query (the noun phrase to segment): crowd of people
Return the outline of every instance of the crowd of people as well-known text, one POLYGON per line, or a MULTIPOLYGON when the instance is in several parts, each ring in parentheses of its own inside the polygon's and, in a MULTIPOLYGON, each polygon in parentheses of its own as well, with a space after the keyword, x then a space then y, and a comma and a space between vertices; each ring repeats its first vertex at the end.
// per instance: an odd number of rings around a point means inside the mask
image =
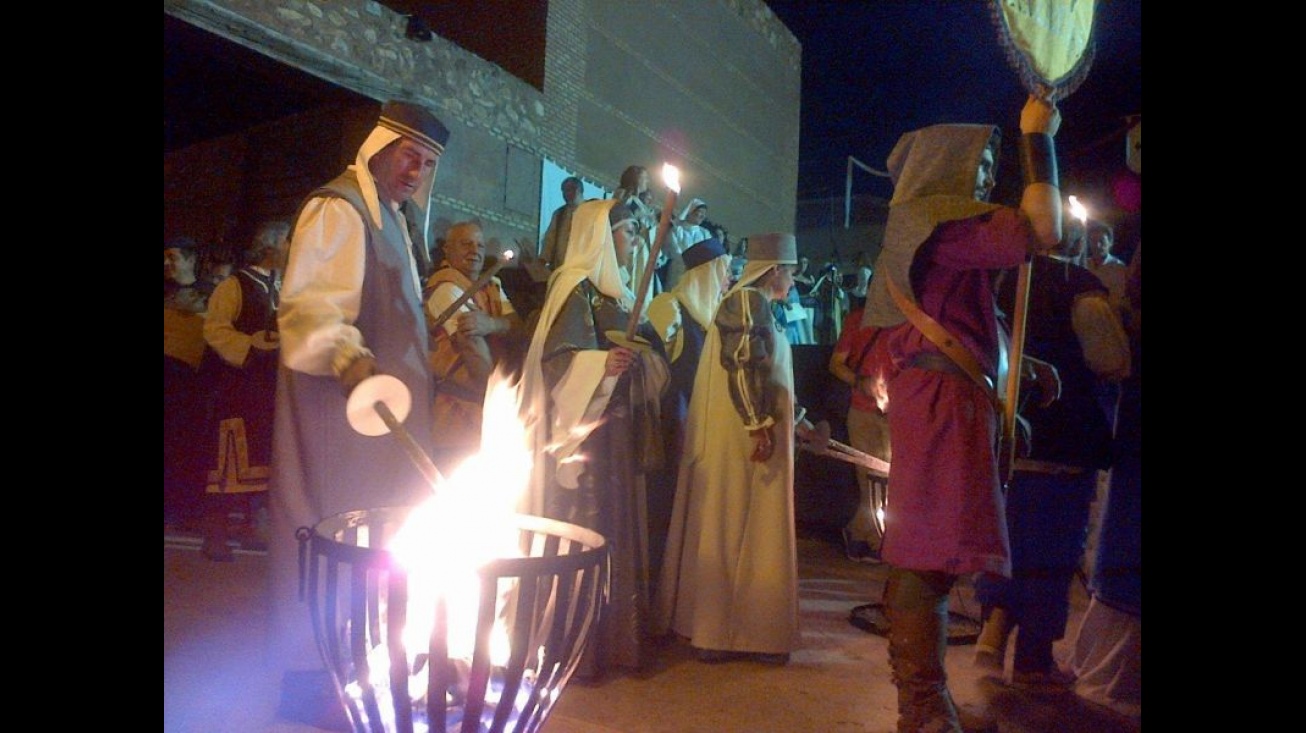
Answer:
MULTIPOLYGON (((1052 642, 1065 635, 1070 585, 1085 546, 1088 508, 1098 471, 1116 470, 1136 495, 1137 430, 1113 422, 1137 409, 1141 265, 1112 276, 1110 228, 1089 227, 1084 238, 1064 230, 1053 140, 1061 121, 1057 107, 1031 96, 1019 116, 1024 193, 1017 207, 989 203, 1001 132, 984 125, 936 125, 904 134, 887 161, 895 187, 880 257, 860 256, 848 283, 834 264, 811 271, 791 232, 756 232, 734 244, 697 197, 669 216, 670 229, 654 257, 660 219, 645 167, 629 166, 611 198, 581 200, 579 179, 569 178, 535 255, 548 273, 540 307, 519 314, 499 277, 486 276, 486 245, 480 221, 454 222, 432 252, 410 206, 426 202, 451 134, 435 115, 417 104, 388 101, 350 167, 307 196, 293 217, 260 226, 241 266, 208 293, 196 269, 197 245, 184 239, 165 242, 165 522, 199 521, 210 560, 231 560, 228 520, 238 499, 246 516, 268 516, 258 528, 269 550, 273 616, 271 656, 283 673, 283 714, 328 727, 342 724, 327 711, 294 706, 331 686, 299 594, 300 549, 295 530, 345 511, 418 504, 430 495, 428 478, 399 443, 363 437, 346 416, 350 394, 381 377, 410 405, 401 418, 411 439, 447 474, 478 449, 487 383, 496 371, 514 378, 535 464, 517 510, 593 528, 610 542, 610 597, 577 674, 584 678, 645 668, 659 639, 683 639, 703 662, 785 664, 801 644, 794 500, 795 451, 803 444, 820 449, 829 429, 804 420, 796 400, 792 344, 817 342, 835 344, 828 370, 854 394, 845 418, 853 447, 890 465, 887 471, 858 471, 859 507, 843 533, 850 559, 889 565, 884 597, 901 731, 983 730, 953 705, 943 664, 949 594, 960 579, 974 577, 984 602, 984 629, 975 660, 1002 674, 1007 637, 1017 632, 1012 685, 1069 691, 1079 674, 1108 679, 1107 669, 1138 662, 1122 642, 1105 655, 1084 638, 1072 663, 1052 659, 1052 642), (1004 336, 1021 307, 1030 314, 1024 358, 1014 364, 1025 400, 1011 406, 998 393, 1004 336), (1011 444, 1021 421, 1032 425, 1033 442, 1011 444), (822 299, 814 318, 802 299, 822 299)), ((1079 634, 1140 631, 1119 618, 1120 597, 1136 602, 1137 544, 1128 532, 1133 507, 1114 495, 1108 515, 1126 514, 1101 547, 1094 600, 1105 608, 1079 634)), ((1095 687, 1099 699, 1138 691, 1115 680, 1116 688, 1095 687)))

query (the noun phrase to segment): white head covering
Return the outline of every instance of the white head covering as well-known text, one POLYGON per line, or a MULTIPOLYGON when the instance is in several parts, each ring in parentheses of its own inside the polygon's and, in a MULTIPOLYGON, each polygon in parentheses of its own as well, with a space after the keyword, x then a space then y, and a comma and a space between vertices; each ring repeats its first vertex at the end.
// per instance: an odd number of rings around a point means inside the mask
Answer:
MULTIPOLYGON (((369 166, 370 160, 385 147, 403 136, 399 130, 406 130, 410 139, 442 154, 444 148, 441 140, 434 140, 422 132, 405 126, 385 116, 386 110, 392 110, 392 106, 386 105, 381 119, 360 147, 353 165, 362 194, 374 223, 379 229, 383 230, 383 221, 381 217, 379 194, 369 166)), ((424 218, 429 208, 430 198, 436 176, 433 172, 427 173, 410 200, 420 209, 424 218)), ((432 117, 429 123, 444 128, 439 122, 432 117)), ((419 222, 425 231, 425 222, 419 222)), ((442 133, 447 137, 447 130, 442 133)))
POLYGON ((711 323, 724 292, 723 284, 729 283, 731 255, 723 253, 709 260, 688 269, 673 289, 676 298, 695 321, 706 329, 711 323))
POLYGON ((548 332, 570 293, 583 280, 589 279, 601 293, 617 300, 625 310, 630 310, 634 302, 634 295, 624 282, 616 255, 609 215, 609 210, 619 202, 613 199, 597 199, 581 203, 575 212, 564 261, 550 276, 545 299, 525 362, 524 380, 528 378, 532 371, 538 371, 540 359, 548 332))
POLYGON ((683 208, 679 218, 683 221, 687 219, 690 213, 692 213, 698 206, 707 206, 706 202, 699 198, 696 197, 691 199, 687 205, 683 208))
MULTIPOLYGON (((629 311, 634 304, 634 295, 622 280, 622 269, 617 260, 609 213, 612 207, 621 203, 614 199, 597 199, 582 202, 575 211, 564 261, 550 276, 545 299, 524 361, 519 393, 522 420, 532 435, 532 449, 538 452, 549 443, 548 405, 549 395, 542 371, 542 356, 549 331, 568 298, 577 285, 587 279, 602 293, 619 301, 621 307, 629 311)), ((543 474, 537 470, 533 479, 533 487, 520 510, 528 513, 541 513, 544 488, 540 483, 543 474)))
MULTIPOLYGON (((383 221, 381 215, 379 194, 369 166, 370 159, 388 145, 401 137, 396 131, 377 125, 360 147, 357 154, 355 162, 351 167, 355 172, 362 194, 374 223, 379 230, 383 230, 383 221)), ((425 184, 423 189, 430 185, 425 184)))

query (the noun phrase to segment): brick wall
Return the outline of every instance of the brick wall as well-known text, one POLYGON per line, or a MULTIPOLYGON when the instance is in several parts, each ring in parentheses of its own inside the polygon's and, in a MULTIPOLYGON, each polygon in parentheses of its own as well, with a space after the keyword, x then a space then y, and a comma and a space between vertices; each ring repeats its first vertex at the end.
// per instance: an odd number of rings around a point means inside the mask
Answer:
MULTIPOLYGON (((539 240, 539 167, 545 157, 611 190, 626 165, 642 164, 657 172, 665 159, 682 167, 683 194, 708 200, 711 217, 741 236, 754 231, 793 230, 798 157, 801 48, 761 0, 549 0, 543 92, 438 35, 430 42, 409 41, 404 35, 406 18, 371 0, 165 0, 164 13, 377 102, 397 96, 429 105, 451 129, 451 142, 441 162, 434 193, 436 238, 451 221, 473 217, 483 220, 493 250, 523 237, 539 240)), ((171 228, 248 229, 241 217, 278 210, 339 170, 361 139, 356 123, 335 131, 321 115, 313 115, 316 133, 340 142, 340 148, 294 156, 303 166, 273 154, 250 160, 251 137, 270 145, 299 119, 206 145, 204 155, 188 150, 165 157, 165 237, 171 228), (241 171, 242 181, 213 183, 220 198, 203 202, 203 155, 226 159, 228 169, 241 171), (185 186, 168 179, 179 169, 189 172, 185 186)))

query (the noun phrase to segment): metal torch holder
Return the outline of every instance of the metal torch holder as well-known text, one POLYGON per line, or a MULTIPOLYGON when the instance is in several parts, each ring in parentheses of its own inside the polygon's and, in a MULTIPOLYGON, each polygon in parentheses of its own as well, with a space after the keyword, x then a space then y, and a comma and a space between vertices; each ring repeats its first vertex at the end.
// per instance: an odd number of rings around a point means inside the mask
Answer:
POLYGON ((415 657, 428 665, 426 700, 415 704, 409 692, 410 656, 403 639, 409 596, 408 575, 385 548, 410 511, 409 506, 345 512, 320 521, 310 534, 301 529, 301 552, 308 551, 301 583, 309 604, 317 644, 335 683, 336 691, 356 733, 538 732, 574 672, 608 596, 609 558, 605 539, 588 528, 529 515, 514 515, 525 556, 491 560, 481 567, 474 652, 469 664, 462 659, 461 677, 449 655, 448 624, 440 605, 428 646, 415 657), (489 645, 495 621, 505 624, 512 651, 508 664, 492 666, 489 645), (388 690, 380 694, 370 682, 375 651, 383 645, 388 653, 388 690), (503 620, 497 619, 497 595, 504 582, 516 585, 503 620))

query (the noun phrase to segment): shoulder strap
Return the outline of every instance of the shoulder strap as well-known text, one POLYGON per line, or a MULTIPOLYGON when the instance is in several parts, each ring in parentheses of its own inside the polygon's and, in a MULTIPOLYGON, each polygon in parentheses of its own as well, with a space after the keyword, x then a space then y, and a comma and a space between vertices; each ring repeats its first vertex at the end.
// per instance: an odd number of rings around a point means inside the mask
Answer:
POLYGON ((944 327, 923 311, 900 289, 893 277, 887 276, 888 289, 895 303, 910 322, 955 363, 978 385, 996 401, 996 395, 993 384, 985 374, 973 354, 955 339, 944 327))

